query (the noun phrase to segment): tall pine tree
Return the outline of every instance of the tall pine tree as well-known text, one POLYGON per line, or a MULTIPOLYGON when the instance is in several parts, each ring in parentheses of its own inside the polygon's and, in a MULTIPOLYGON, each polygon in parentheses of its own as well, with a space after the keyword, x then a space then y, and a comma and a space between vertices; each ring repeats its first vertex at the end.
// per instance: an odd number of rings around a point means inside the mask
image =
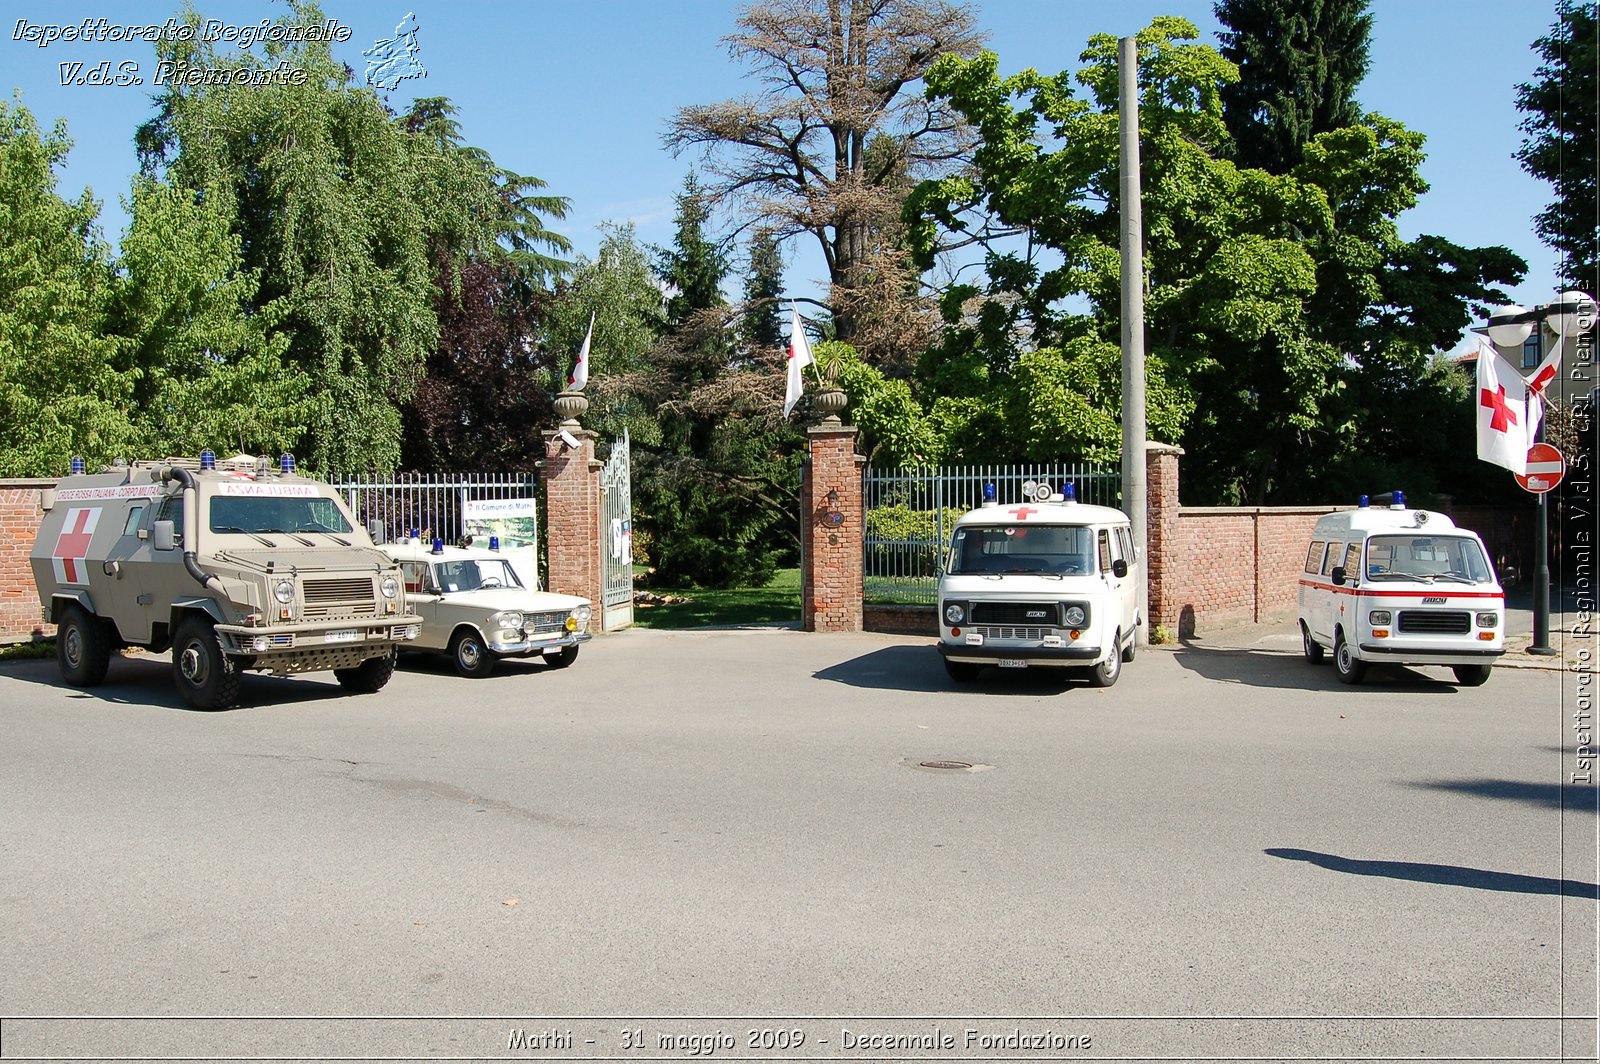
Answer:
POLYGON ((1235 159, 1240 169, 1263 169, 1278 175, 1288 172, 1301 162, 1306 144, 1318 134, 1358 124, 1362 116, 1354 92, 1368 70, 1372 17, 1367 12, 1369 0, 1218 0, 1213 11, 1227 29, 1219 34, 1222 55, 1239 67, 1240 80, 1221 89, 1225 120, 1235 144, 1235 159))
POLYGON ((1517 157, 1527 172, 1554 185, 1554 201, 1535 217, 1535 228, 1545 243, 1562 254, 1559 273, 1563 283, 1592 293, 1600 288, 1600 230, 1595 213, 1600 187, 1597 183, 1597 106, 1600 89, 1600 31, 1594 0, 1560 0, 1556 25, 1533 45, 1542 59, 1534 82, 1520 85, 1517 94, 1517 107, 1528 115, 1521 126, 1527 137, 1517 157))

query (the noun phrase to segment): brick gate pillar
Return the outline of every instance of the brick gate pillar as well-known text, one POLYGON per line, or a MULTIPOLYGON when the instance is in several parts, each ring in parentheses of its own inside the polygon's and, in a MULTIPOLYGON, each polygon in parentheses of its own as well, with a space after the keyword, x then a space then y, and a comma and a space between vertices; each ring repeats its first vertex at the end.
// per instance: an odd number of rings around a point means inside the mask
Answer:
POLYGON ((602 491, 600 478, 602 463, 595 459, 595 433, 581 428, 573 417, 559 427, 543 433, 545 458, 542 464, 546 505, 547 590, 590 599, 593 609, 592 630, 603 631, 604 572, 602 559, 603 539, 601 532, 602 491))
POLYGON ((1178 605, 1172 598, 1168 578, 1172 566, 1177 564, 1179 503, 1179 457, 1184 453, 1182 447, 1150 441, 1146 445, 1147 525, 1148 627, 1160 624, 1175 632, 1179 626, 1178 605))
POLYGON ((863 629, 863 564, 864 522, 862 468, 867 460, 854 452, 858 429, 832 418, 809 430, 809 457, 801 484, 803 569, 802 576, 802 628, 816 632, 859 631, 863 629))

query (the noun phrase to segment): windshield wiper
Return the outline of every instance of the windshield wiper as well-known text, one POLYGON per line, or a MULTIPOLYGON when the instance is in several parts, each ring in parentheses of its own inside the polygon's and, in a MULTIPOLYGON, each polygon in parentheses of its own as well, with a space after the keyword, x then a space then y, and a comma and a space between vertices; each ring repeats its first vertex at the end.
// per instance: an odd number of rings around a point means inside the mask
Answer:
POLYGON ((321 534, 333 539, 342 546, 351 546, 350 542, 329 531, 321 529, 300 529, 299 532, 314 534, 321 534))
POLYGON ((234 526, 213 526, 212 531, 217 533, 240 534, 248 535, 265 545, 272 548, 276 548, 276 543, 256 533, 234 526))
POLYGON ((285 529, 277 528, 265 528, 258 531, 286 535, 290 536, 305 546, 314 546, 314 541, 305 538, 285 529))

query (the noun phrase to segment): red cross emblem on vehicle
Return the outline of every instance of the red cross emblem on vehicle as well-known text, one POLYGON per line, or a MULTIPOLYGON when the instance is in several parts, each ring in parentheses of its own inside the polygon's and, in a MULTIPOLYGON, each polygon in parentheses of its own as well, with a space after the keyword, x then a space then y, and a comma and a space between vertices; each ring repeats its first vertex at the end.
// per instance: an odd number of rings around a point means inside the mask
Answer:
POLYGON ((52 555, 52 563, 56 579, 61 584, 87 585, 89 581, 85 561, 88 555, 90 543, 101 513, 101 508, 97 507, 69 509, 52 555))
POLYGON ((1030 516, 1038 513, 1041 511, 1025 506, 1011 508, 1007 511, 1020 520, 1025 520, 1030 516))

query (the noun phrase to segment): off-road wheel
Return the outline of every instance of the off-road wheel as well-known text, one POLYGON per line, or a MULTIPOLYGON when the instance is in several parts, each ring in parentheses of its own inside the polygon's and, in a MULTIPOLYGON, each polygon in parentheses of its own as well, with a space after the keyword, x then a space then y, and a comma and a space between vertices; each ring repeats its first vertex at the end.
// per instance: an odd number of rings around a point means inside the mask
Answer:
POLYGON ((563 669, 569 667, 577 659, 580 648, 576 645, 562 647, 558 653, 546 653, 543 660, 548 667, 554 669, 563 669))
POLYGON ((1336 634, 1333 655, 1334 666, 1338 679, 1345 684, 1352 685, 1360 684, 1366 675, 1367 663, 1355 657, 1354 653, 1344 635, 1341 629, 1336 634))
POLYGON ((976 680, 982 666, 968 662, 956 662, 944 658, 944 666, 947 673, 952 680, 961 683, 968 683, 976 680))
POLYGON ((453 635, 449 647, 449 652, 455 668, 460 675, 471 678, 483 678, 491 674, 495 668, 496 658, 480 633, 470 628, 461 628, 453 635))
POLYGON ((1491 665, 1457 665, 1452 668, 1457 684, 1463 686, 1481 686, 1488 680, 1491 673, 1491 665))
POLYGON ((351 693, 370 694, 381 690, 389 681, 395 670, 397 655, 396 650, 392 648, 381 657, 371 658, 354 667, 334 670, 335 677, 343 688, 351 693))
POLYGON ((1088 669, 1088 678, 1091 685, 1098 688, 1108 688, 1114 685, 1120 676, 1121 664, 1124 659, 1121 652, 1115 648, 1122 636, 1119 630, 1114 637, 1114 649, 1105 661, 1088 669))
POLYGON ((1303 653, 1305 660, 1312 665, 1321 665, 1325 659, 1325 652, 1323 647, 1314 640, 1306 623, 1301 620, 1300 627, 1302 635, 1303 653))
POLYGON ((57 631, 57 654, 60 673, 68 684, 79 687, 94 687, 102 683, 108 671, 112 647, 111 635, 105 622, 89 613, 79 605, 73 604, 66 607, 57 631))
POLYGON ((223 709, 236 704, 241 674, 240 663, 224 654, 212 622, 198 618, 189 618, 179 624, 172 648, 172 657, 174 681, 184 701, 193 708, 203 710, 223 709))

